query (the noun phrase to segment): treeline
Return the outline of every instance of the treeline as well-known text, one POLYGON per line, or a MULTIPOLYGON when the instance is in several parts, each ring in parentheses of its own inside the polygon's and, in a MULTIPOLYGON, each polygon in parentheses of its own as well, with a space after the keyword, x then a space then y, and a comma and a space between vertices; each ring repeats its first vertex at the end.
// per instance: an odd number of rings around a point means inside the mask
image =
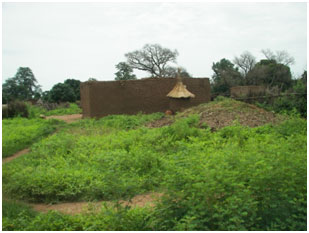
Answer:
MULTIPOLYGON (((284 94, 297 93, 297 95, 279 98, 272 102, 265 100, 264 107, 277 111, 289 111, 296 110, 301 116, 306 117, 306 108, 307 102, 306 98, 307 88, 307 70, 299 77, 292 77, 290 69, 290 65, 295 62, 294 58, 285 51, 278 51, 274 52, 269 49, 261 50, 265 58, 258 61, 248 50, 231 60, 224 58, 217 62, 213 62, 212 66, 213 74, 211 78, 211 87, 212 95, 216 96, 220 95, 229 96, 230 88, 234 86, 238 86, 257 85, 267 87, 270 91, 274 90, 278 93, 284 94)), ((16 100, 26 101, 40 99, 45 102, 51 102, 55 103, 66 102, 74 102, 80 100, 80 81, 73 79, 67 79, 62 83, 58 83, 53 86, 51 90, 43 92, 34 75, 30 68, 26 67, 20 67, 14 77, 6 80, 2 88, 3 95, 2 102, 7 103, 16 100)), ((125 80, 138 79, 133 73, 134 70, 141 70, 147 72, 150 77, 176 77, 179 66, 173 66, 177 61, 178 51, 165 48, 158 44, 146 44, 142 49, 129 52, 125 54, 126 61, 119 62, 116 66, 115 80, 125 80)), ((191 77, 190 73, 183 67, 181 67, 180 77, 191 77)), ((91 78, 87 81, 95 81, 95 79, 91 78)))
POLYGON ((231 61, 225 58, 213 63, 212 68, 214 73, 212 76, 212 93, 217 94, 228 95, 231 87, 236 86, 259 85, 271 88, 277 87, 276 88, 281 91, 285 91, 293 87, 300 78, 305 85, 306 81, 306 70, 301 77, 293 78, 289 66, 294 63, 294 58, 289 55, 286 51, 279 51, 273 52, 269 49, 260 51, 265 55, 265 58, 257 62, 255 57, 248 51, 243 52, 239 57, 236 57, 231 61))
POLYGON ((40 99, 45 102, 53 103, 70 102, 80 101, 80 81, 73 79, 67 79, 62 83, 58 83, 53 86, 51 90, 43 92, 39 84, 32 71, 29 67, 20 67, 14 77, 7 79, 2 86, 2 103, 7 104, 11 102, 20 101, 36 101, 40 99))

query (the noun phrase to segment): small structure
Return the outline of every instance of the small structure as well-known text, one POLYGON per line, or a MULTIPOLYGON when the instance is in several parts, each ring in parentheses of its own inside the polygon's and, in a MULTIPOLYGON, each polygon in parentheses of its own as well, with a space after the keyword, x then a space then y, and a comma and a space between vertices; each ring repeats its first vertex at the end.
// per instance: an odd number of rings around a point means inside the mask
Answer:
POLYGON ((195 96, 195 95, 191 93, 191 92, 187 90, 186 85, 184 85, 180 76, 180 69, 178 69, 177 80, 177 82, 173 89, 167 94, 167 97, 174 98, 194 98, 195 96))
POLYGON ((188 90, 187 89, 186 85, 183 84, 182 79, 180 76, 180 69, 178 69, 177 80, 177 82, 173 89, 167 94, 168 95, 166 96, 170 98, 169 102, 169 106, 171 111, 175 113, 176 109, 182 109, 189 105, 190 105, 190 98, 195 98, 195 95, 188 90))

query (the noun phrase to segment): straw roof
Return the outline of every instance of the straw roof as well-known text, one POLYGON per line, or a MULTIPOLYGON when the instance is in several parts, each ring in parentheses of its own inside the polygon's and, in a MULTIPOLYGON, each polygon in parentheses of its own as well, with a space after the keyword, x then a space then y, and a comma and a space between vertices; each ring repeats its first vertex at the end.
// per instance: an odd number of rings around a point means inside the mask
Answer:
POLYGON ((176 98, 193 98, 196 96, 190 92, 186 89, 186 85, 183 84, 182 81, 179 80, 174 87, 167 95, 167 97, 176 98))

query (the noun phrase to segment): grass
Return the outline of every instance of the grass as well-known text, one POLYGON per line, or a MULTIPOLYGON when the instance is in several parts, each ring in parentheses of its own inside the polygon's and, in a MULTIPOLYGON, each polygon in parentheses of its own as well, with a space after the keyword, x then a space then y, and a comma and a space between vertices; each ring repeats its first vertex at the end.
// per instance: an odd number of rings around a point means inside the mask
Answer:
POLYGON ((99 213, 80 214, 72 216, 70 215, 66 215, 53 211, 46 213, 39 213, 32 210, 27 206, 17 202, 4 200, 2 205, 3 207, 2 230, 5 231, 100 231, 112 231, 145 230, 152 230, 147 224, 148 215, 150 212, 150 208, 136 208, 132 209, 122 208, 121 206, 115 207, 114 206, 110 207, 103 206, 99 213))
POLYGON ((129 199, 136 195, 151 191, 163 192, 165 195, 156 207, 131 209, 118 207, 114 208, 103 208, 99 214, 89 214, 70 216, 52 212, 29 217, 19 216, 17 218, 7 217, 5 226, 16 222, 17 226, 8 229, 47 230, 223 230, 305 230, 307 211, 307 171, 306 158, 307 152, 306 119, 292 118, 277 125, 270 124, 254 128, 245 127, 236 123, 213 132, 208 128, 199 128, 199 116, 190 114, 186 117, 177 119, 172 125, 153 129, 143 127, 147 122, 161 118, 163 114, 138 115, 133 116, 109 116, 99 120, 87 119, 71 124, 59 132, 34 144, 28 156, 19 158, 3 166, 3 193, 20 200, 50 203, 74 201, 129 199), (15 221, 28 222, 23 225, 15 221))
POLYGON ((43 108, 38 106, 30 105, 28 106, 30 118, 36 118, 40 116, 41 114, 46 116, 57 115, 65 115, 78 114, 82 113, 82 111, 80 107, 76 104, 74 103, 70 103, 68 108, 60 107, 49 111, 43 108))
POLYGON ((61 124, 59 121, 55 120, 31 119, 24 118, 18 117, 20 118, 6 119, 2 119, 2 157, 7 157, 29 146, 33 143, 41 139, 51 133, 55 131, 56 127, 61 124))

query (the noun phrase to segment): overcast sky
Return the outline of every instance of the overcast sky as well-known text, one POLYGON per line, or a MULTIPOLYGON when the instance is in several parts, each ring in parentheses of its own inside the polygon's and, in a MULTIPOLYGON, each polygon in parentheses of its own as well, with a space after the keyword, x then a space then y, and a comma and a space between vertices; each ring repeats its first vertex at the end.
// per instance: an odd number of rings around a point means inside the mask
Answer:
MULTIPOLYGON (((49 90, 55 84, 69 78, 85 81, 91 76, 99 80, 114 80, 116 70, 114 65, 125 60, 124 54, 141 48, 147 43, 157 43, 172 50, 177 49, 179 53, 177 64, 186 68, 193 77, 211 77, 213 73, 211 68, 212 64, 223 58, 232 59, 247 50, 256 56, 258 60, 263 58, 260 49, 285 50, 296 59, 295 65, 290 67, 294 76, 299 76, 307 68, 307 15, 306 3, 182 3, 141 3, 3 3, 2 8, 2 57, 3 61, 2 74, 2 80, 13 77, 19 67, 30 67, 43 90, 49 90)), ((139 78, 148 76, 145 72, 135 71, 139 78)))

